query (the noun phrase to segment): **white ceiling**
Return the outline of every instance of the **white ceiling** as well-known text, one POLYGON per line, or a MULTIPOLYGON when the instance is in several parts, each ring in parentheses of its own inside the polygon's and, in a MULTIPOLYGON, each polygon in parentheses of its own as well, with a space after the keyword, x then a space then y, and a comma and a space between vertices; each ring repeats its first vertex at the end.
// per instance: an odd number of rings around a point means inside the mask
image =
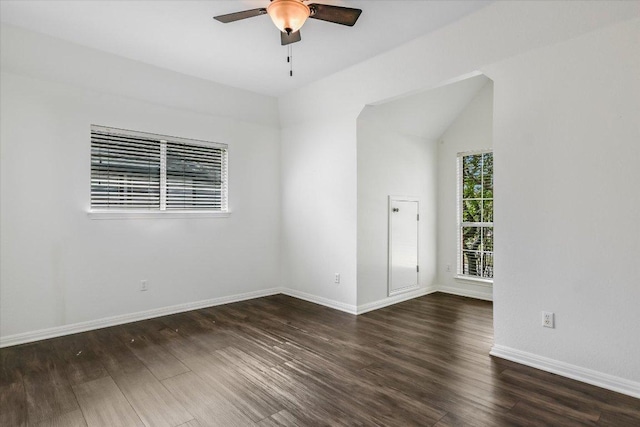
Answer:
POLYGON ((464 109, 478 93, 491 80, 483 75, 479 75, 464 80, 374 106, 367 106, 360 115, 359 119, 377 123, 385 128, 420 137, 430 140, 436 140, 447 130, 464 109))
POLYGON ((3 22, 167 69, 268 95, 278 96, 386 51, 424 34, 429 33, 485 6, 489 0, 457 1, 414 0, 410 1, 352 1, 316 0, 320 3, 359 8, 364 12, 353 28, 310 19, 301 30, 302 42, 294 45, 294 77, 288 76, 287 49, 280 44, 278 31, 266 15, 228 24, 213 21, 212 16, 267 6, 268 0, 198 1, 115 1, 83 0, 61 1, 19 1, 1 0, 0 5, 0 18, 3 22))

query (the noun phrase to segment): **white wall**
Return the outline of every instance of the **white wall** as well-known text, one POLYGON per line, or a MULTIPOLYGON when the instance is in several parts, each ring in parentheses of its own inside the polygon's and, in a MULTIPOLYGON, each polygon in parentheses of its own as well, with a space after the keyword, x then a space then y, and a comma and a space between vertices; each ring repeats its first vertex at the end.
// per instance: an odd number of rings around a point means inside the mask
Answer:
POLYGON ((282 131, 282 154, 281 158, 282 190, 282 217, 283 285, 294 291, 296 296, 305 297, 311 295, 317 300, 348 311, 355 312, 356 298, 356 210, 357 200, 356 177, 356 147, 341 144, 344 136, 356 138, 356 122, 337 118, 333 121, 313 120, 282 131), (341 284, 334 284, 334 273, 341 274, 341 284))
POLYGON ((375 112, 367 114, 367 120, 358 119, 357 152, 358 191, 357 292, 357 300, 359 306, 388 300, 388 195, 416 197, 419 201, 419 210, 420 214, 418 248, 420 269, 418 286, 422 288, 431 288, 434 283, 436 271, 436 220, 437 148, 436 141, 430 141, 420 137, 402 133, 397 129, 391 128, 383 115, 376 114, 375 107, 367 107, 375 112))
POLYGON ((438 227, 437 247, 438 261, 436 282, 439 289, 448 292, 485 299, 492 300, 492 285, 460 279, 456 279, 456 269, 458 249, 457 244, 457 154, 461 152, 492 148, 493 142, 493 84, 489 81, 438 140, 438 193, 437 197, 438 227), (451 267, 447 272, 447 265, 451 267))
POLYGON ((171 71, 78 45, 2 23, 0 27, 0 61, 3 71, 69 84, 79 88, 94 90, 107 94, 122 96, 169 107, 225 118, 270 126, 279 126, 277 102, 275 98, 223 85, 171 71))
POLYGON ((498 350, 513 349, 635 381, 636 395, 640 396, 640 310, 637 305, 640 300, 640 189, 640 20, 636 20, 510 59, 487 70, 495 82, 494 132, 496 260, 494 293, 495 303, 495 342, 498 350), (556 329, 541 328, 542 310, 556 312, 556 329))
POLYGON ((81 64, 88 50, 31 33, 24 44, 21 31, 16 38, 3 31, 0 107, 3 116, 0 131, 1 254, 0 335, 4 338, 17 334, 185 303, 280 287, 280 249, 279 129, 267 121, 277 113, 274 100, 227 88, 222 92, 200 80, 174 74, 94 51, 88 56, 100 60, 94 64, 81 64), (101 125, 229 143, 229 201, 232 214, 229 218, 181 219, 92 220, 88 218, 90 175, 90 124, 101 125), (169 106, 172 97, 149 93, 150 102, 141 101, 146 91, 128 92, 134 81, 154 89, 171 82, 170 91, 177 96, 182 86, 186 89, 180 104, 186 104, 192 95, 197 105, 206 96, 219 94, 207 102, 213 112, 228 103, 233 110, 233 95, 248 103, 249 120, 241 120, 237 112, 227 111, 225 117, 169 106), (69 67, 75 64, 92 74, 75 84, 51 71, 63 65, 45 62, 56 56, 69 67), (128 81, 121 94, 88 89, 94 78, 99 89, 113 71, 128 81), (35 62, 25 65, 24 58, 36 55, 44 49, 54 49, 44 52, 42 67, 35 62), (138 292, 139 280, 148 278, 150 291, 138 292), (99 67, 113 59, 117 65, 115 70, 99 67), (204 93, 196 95, 193 90, 200 88, 204 93))
MULTIPOLYGON (((638 102, 638 35, 640 3, 636 2, 496 2, 458 22, 280 98, 280 112, 285 134, 312 121, 322 130, 320 123, 354 123, 364 105, 436 86, 478 70, 494 80, 494 150, 496 175, 496 265, 494 286, 496 343, 511 356, 537 366, 603 384, 640 396, 640 364, 631 359, 640 352, 639 336, 632 327, 638 324, 638 246, 631 243, 638 235, 637 213, 640 209, 635 183, 639 182, 637 125, 640 121, 638 102), (540 310, 556 311, 559 320, 554 331, 540 327, 540 310), (543 163, 549 173, 531 175, 531 160, 543 163), (589 193, 590 188, 605 202, 597 205, 589 193), (544 261, 544 267, 533 268, 529 260, 544 261), (582 178, 590 185, 578 186, 582 178)), ((313 132, 298 132, 295 143, 304 148, 286 159, 292 164, 302 160, 309 169, 321 170, 327 157, 340 159, 329 182, 314 181, 305 191, 326 197, 315 204, 337 205, 344 197, 343 190, 356 188, 356 135, 351 127, 331 130, 331 142, 325 147, 313 143, 319 136, 313 132)), ((308 216, 297 219, 308 228, 330 228, 328 218, 308 216)), ((356 254, 356 241, 349 232, 338 244, 353 246, 341 250, 356 254)), ((298 194, 283 186, 283 197, 293 207, 298 194)), ((356 218, 357 206, 341 203, 345 217, 356 218)), ((319 236, 322 245, 330 248, 332 236, 319 236)), ((355 270, 356 257, 344 260, 355 270)), ((283 182, 290 177, 283 164, 283 182)), ((305 249, 302 244, 287 250, 305 249)), ((333 255, 317 252, 319 258, 333 255)))

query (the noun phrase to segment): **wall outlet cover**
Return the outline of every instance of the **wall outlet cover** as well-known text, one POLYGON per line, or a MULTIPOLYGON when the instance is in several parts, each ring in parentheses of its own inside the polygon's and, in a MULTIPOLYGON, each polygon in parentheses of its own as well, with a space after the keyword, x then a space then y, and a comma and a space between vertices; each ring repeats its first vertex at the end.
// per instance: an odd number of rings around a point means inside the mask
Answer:
POLYGON ((554 313, 552 312, 542 312, 542 326, 545 327, 550 328, 554 328, 554 313))

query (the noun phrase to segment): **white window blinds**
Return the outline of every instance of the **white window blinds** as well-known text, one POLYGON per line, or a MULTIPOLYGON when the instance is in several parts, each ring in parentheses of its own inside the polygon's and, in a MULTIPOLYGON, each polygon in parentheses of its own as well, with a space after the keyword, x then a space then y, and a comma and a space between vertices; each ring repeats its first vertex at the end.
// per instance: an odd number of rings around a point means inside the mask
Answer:
POLYGON ((214 147, 181 143, 167 142, 166 149, 166 209, 195 209, 226 210, 226 150, 214 147))
POLYGON ((160 146, 157 141, 146 138, 112 134, 99 130, 91 130, 91 208, 123 208, 160 209, 160 146))
POLYGON ((163 211, 168 210, 227 211, 227 145, 110 128, 93 125, 91 129, 91 206, 93 210, 142 210, 163 211))

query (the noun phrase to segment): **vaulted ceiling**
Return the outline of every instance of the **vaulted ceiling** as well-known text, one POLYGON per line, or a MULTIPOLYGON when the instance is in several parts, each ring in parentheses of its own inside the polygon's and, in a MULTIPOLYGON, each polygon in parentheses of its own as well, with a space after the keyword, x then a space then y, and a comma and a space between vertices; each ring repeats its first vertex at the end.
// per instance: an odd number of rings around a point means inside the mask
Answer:
POLYGON ((231 1, 96 1, 89 0, 55 1, 4 1, 0 3, 0 18, 3 23, 25 28, 93 48, 189 75, 269 95, 278 96, 389 50, 399 45, 451 23, 485 6, 491 1, 432 1, 424 0, 402 1, 352 1, 316 0, 320 3, 359 8, 364 12, 353 28, 310 19, 302 29, 302 41, 293 45, 294 76, 289 78, 289 67, 286 61, 287 48, 280 46, 279 33, 267 15, 227 24, 212 20, 213 16, 253 8, 265 7, 269 0, 231 1))

